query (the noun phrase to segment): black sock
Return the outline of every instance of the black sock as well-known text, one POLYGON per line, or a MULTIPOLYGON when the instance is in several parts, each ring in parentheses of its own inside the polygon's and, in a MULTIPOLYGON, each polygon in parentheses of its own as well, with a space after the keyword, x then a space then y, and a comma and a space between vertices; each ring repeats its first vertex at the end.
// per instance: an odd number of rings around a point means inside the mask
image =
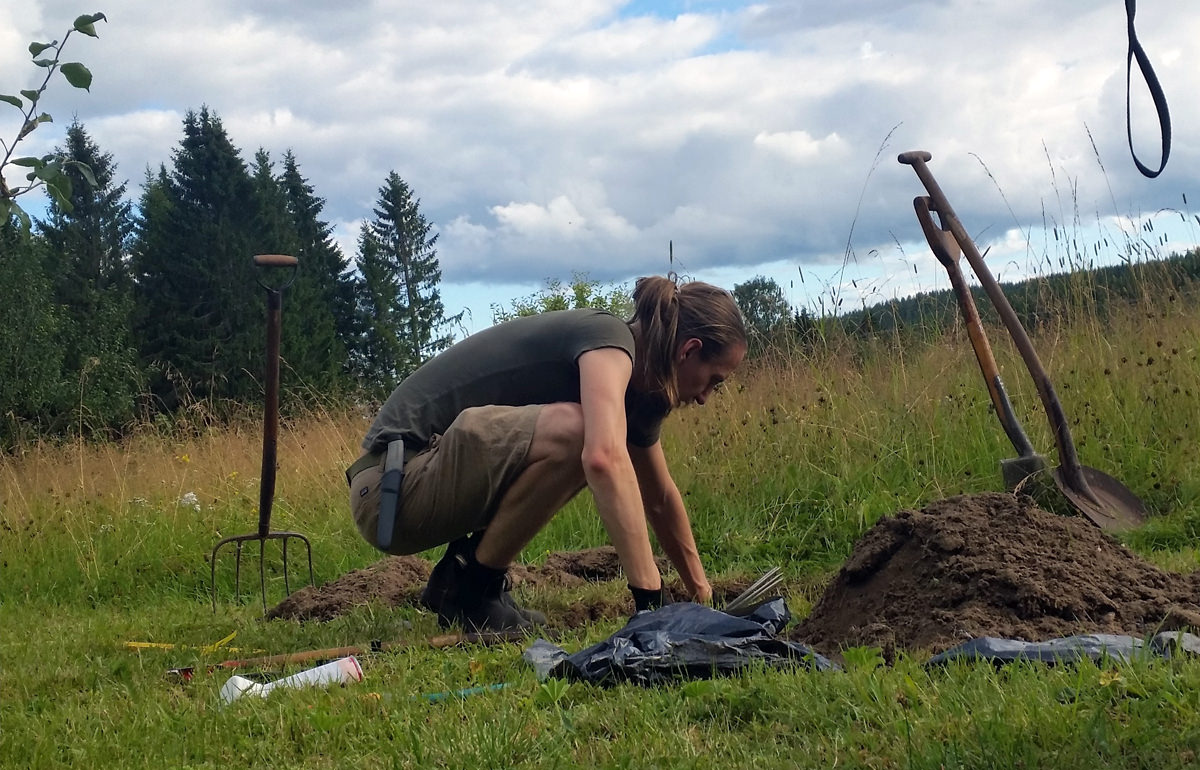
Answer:
POLYGON ((635 587, 629 583, 629 589, 633 595, 636 612, 655 609, 664 605, 664 594, 662 586, 657 589, 645 589, 635 587))

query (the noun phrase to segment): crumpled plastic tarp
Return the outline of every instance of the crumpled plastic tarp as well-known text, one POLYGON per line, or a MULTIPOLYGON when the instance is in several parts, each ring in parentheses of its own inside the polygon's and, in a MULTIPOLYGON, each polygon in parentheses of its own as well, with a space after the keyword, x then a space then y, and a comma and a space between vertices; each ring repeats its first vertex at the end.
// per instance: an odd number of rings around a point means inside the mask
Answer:
POLYGON ((926 665, 941 665, 953 660, 986 660, 996 663, 1032 661, 1050 664, 1070 664, 1085 658, 1095 661, 1107 659, 1125 662, 1138 658, 1155 657, 1172 657, 1183 653, 1200 654, 1200 638, 1190 633, 1173 631, 1159 633, 1147 640, 1125 635, 1091 634, 1059 638, 1041 642, 1028 642, 991 637, 976 638, 948 650, 930 659, 926 665))
POLYGON ((747 617, 736 617, 695 603, 679 602, 636 615, 621 629, 605 640, 572 655, 541 638, 523 653, 525 660, 532 664, 540 677, 551 677, 607 684, 625 681, 650 686, 683 679, 699 679, 732 673, 751 665, 793 665, 821 671, 838 669, 837 665, 805 645, 775 638, 791 618, 784 599, 778 598, 763 604, 747 617))
MULTIPOLYGON (((624 627, 605 640, 574 654, 540 638, 523 655, 541 678, 552 677, 606 684, 625 682, 647 685, 732 674, 752 664, 793 665, 816 671, 840 671, 837 664, 803 644, 776 638, 792 618, 784 600, 780 597, 762 605, 747 617, 737 617, 694 603, 676 603, 634 616, 624 627)), ((955 660, 984 660, 997 664, 1025 661, 1052 665, 1076 663, 1081 660, 1127 662, 1138 658, 1200 655, 1200 636, 1180 631, 1161 632, 1145 640, 1130 636, 1107 634, 1086 634, 1035 642, 989 637, 978 637, 930 658, 928 666, 942 665, 955 660)))

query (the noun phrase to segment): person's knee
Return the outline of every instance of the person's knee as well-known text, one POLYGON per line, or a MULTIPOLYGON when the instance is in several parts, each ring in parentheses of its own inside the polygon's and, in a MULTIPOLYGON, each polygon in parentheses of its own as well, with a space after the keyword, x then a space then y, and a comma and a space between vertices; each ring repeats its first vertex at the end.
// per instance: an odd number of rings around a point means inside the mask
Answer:
POLYGON ((531 452, 535 457, 566 465, 581 464, 584 430, 583 412, 581 406, 575 403, 555 403, 545 405, 540 412, 534 433, 531 452))

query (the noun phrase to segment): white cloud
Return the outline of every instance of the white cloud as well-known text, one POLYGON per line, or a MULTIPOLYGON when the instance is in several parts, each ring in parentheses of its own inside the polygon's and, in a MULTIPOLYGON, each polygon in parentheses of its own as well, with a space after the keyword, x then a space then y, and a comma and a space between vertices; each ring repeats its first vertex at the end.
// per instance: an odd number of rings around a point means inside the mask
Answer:
MULTIPOLYGON (((1139 32, 1170 99, 1176 138, 1167 172, 1153 183, 1136 174, 1125 146, 1124 103, 1125 25, 1121 7, 1080 0, 809 3, 686 3, 686 12, 628 14, 619 0, 515 0, 509 3, 394 0, 197 0, 188 4, 110 0, 96 40, 73 35, 68 58, 84 61, 96 76, 90 94, 52 84, 44 105, 57 121, 36 131, 29 148, 46 151, 76 114, 136 191, 144 169, 170 162, 186 111, 206 105, 218 113, 247 160, 261 146, 278 159, 290 148, 326 206, 342 246, 351 251, 385 177, 395 169, 413 188, 438 231, 445 280, 509 286, 584 269, 605 281, 668 268, 667 243, 687 269, 753 277, 759 264, 828 265, 850 248, 863 259, 846 270, 907 287, 912 266, 885 259, 899 241, 922 250, 910 200, 922 191, 911 171, 894 163, 899 150, 930 149, 935 173, 969 229, 995 240, 1081 215, 1091 221, 1172 207, 1197 184, 1200 73, 1186 54, 1200 33, 1200 16, 1149 6, 1139 9, 1139 32)), ((26 0, 0 6, 0 94, 28 87, 36 75, 24 50, 29 40, 59 37, 79 10, 66 0, 26 0)), ((1135 135, 1145 161, 1158 157, 1153 107, 1135 79, 1135 135)), ((0 104, 0 137, 13 137, 16 112, 0 104)))
POLYGON ((527 236, 535 238, 558 237, 570 240, 575 238, 587 227, 584 218, 571 202, 563 196, 558 196, 546 206, 530 203, 511 203, 505 206, 496 206, 491 210, 500 224, 501 228, 517 236, 527 236))
POLYGON ((786 159, 795 162, 811 161, 827 155, 832 155, 836 158, 841 158, 846 148, 844 143, 836 133, 832 133, 819 140, 814 139, 807 131, 796 131, 771 133, 765 132, 759 133, 754 139, 754 144, 786 159))
POLYGON ((585 29, 552 41, 518 63, 517 67, 550 73, 566 71, 594 76, 605 73, 635 72, 687 57, 711 42, 721 33, 721 26, 718 18, 694 14, 685 14, 669 20, 647 17, 619 20, 600 28, 585 29))

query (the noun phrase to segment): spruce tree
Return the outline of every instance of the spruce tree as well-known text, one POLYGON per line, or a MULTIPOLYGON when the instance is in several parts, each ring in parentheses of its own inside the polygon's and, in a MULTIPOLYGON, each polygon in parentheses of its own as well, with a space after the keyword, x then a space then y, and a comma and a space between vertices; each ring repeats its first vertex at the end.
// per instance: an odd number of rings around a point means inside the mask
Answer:
POLYGON ((65 147, 57 150, 62 156, 90 168, 96 186, 86 183, 75 164, 65 166, 72 183, 68 208, 52 197, 47 220, 37 222, 46 247, 48 271, 61 318, 59 342, 63 357, 63 377, 75 390, 71 405, 72 426, 94 429, 117 427, 131 418, 142 385, 131 331, 132 285, 127 251, 134 224, 130 205, 124 201, 125 185, 114 183, 115 166, 111 154, 101 152, 81 124, 75 122, 68 128, 65 147))
POLYGON ((190 401, 204 400, 212 407, 229 398, 246 402, 259 398, 264 344, 264 301, 251 260, 254 254, 275 251, 271 233, 258 233, 262 213, 254 183, 237 149, 231 143, 219 118, 205 109, 185 115, 183 140, 173 154, 172 170, 151 181, 143 196, 144 207, 135 259, 137 309, 135 327, 144 358, 155 363, 159 374, 154 391, 168 410, 190 401))
POLYGON ((348 349, 354 334, 353 283, 348 271, 349 264, 334 240, 331 227, 320 218, 325 202, 314 194, 313 188, 301 174, 295 156, 290 151, 284 155, 283 170, 278 182, 290 218, 291 230, 298 244, 295 253, 300 262, 299 274, 287 301, 289 319, 283 330, 284 356, 304 382, 322 392, 347 390, 349 385, 348 349))
POLYGON ((441 271, 435 247, 437 235, 419 210, 419 200, 396 172, 392 171, 380 189, 373 220, 366 224, 360 243, 358 265, 363 283, 363 322, 368 326, 362 360, 375 363, 360 374, 383 391, 391 388, 433 355, 448 347, 453 341, 452 335, 443 331, 448 326, 459 321, 462 313, 447 319, 440 296, 441 271))
MULTIPOLYGON (((282 388, 307 395, 328 386, 325 361, 332 335, 332 320, 329 310, 321 306, 313 286, 311 267, 304 257, 286 193, 279 178, 275 176, 269 155, 263 148, 256 153, 252 177, 257 201, 255 232, 269 245, 269 252, 296 256, 300 264, 294 274, 290 271, 264 271, 261 277, 266 284, 283 290, 283 317, 281 338, 282 388)), ((288 398, 283 403, 295 403, 295 398, 288 398)))
POLYGON ((272 252, 299 257, 299 240, 289 209, 287 197, 279 179, 274 175, 273 164, 267 151, 261 147, 256 154, 251 176, 256 200, 253 229, 255 233, 264 243, 273 245, 272 252))
POLYGON ((356 294, 359 335, 351 351, 352 370, 359 379, 358 385, 363 391, 383 397, 398 383, 397 372, 403 354, 400 348, 400 324, 397 316, 395 299, 399 290, 395 274, 369 224, 363 223, 358 239, 356 264, 359 277, 356 294))

